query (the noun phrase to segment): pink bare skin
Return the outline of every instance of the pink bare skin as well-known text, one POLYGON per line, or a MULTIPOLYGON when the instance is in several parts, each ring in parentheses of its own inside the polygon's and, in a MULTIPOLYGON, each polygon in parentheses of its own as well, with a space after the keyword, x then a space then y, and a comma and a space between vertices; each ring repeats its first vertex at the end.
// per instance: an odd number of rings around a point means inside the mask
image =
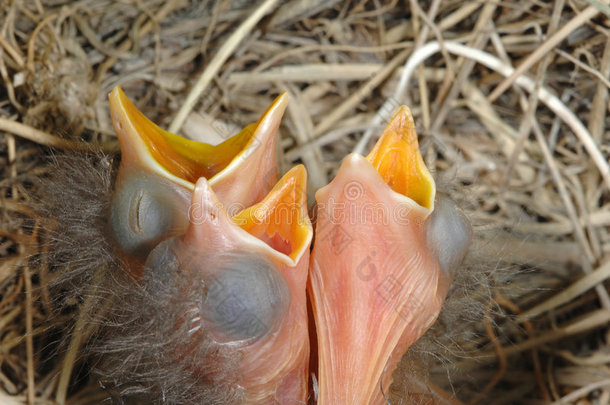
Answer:
POLYGON ((318 404, 383 404, 392 381, 392 373, 405 352, 434 322, 440 311, 456 268, 463 258, 470 240, 470 226, 450 200, 438 199, 435 207, 435 185, 421 158, 410 112, 403 106, 395 114, 372 153, 367 158, 353 153, 346 157, 333 181, 316 193, 317 209, 316 233, 310 268, 309 294, 312 304, 317 336, 319 393, 318 404))

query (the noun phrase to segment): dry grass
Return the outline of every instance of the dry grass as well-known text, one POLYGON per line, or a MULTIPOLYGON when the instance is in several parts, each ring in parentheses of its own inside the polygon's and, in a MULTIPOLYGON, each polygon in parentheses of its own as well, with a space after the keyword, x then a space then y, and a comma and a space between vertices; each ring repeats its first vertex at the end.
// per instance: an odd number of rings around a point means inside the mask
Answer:
POLYGON ((409 1, 348 1, 295 0, 283 2, 152 0, 85 0, 77 2, 57 0, 8 0, 0 4, 0 172, 0 403, 98 403, 106 396, 87 375, 75 352, 54 350, 73 314, 54 315, 54 302, 46 286, 53 275, 44 261, 37 261, 46 224, 32 212, 29 196, 36 179, 48 172, 47 159, 52 148, 78 152, 94 144, 110 152, 118 149, 110 121, 106 96, 119 83, 147 116, 164 127, 180 128, 187 136, 208 127, 227 137, 233 125, 242 126, 255 120, 277 93, 288 89, 293 99, 282 129, 281 160, 284 171, 298 161, 308 166, 311 191, 327 183, 347 152, 370 149, 362 134, 374 123, 374 135, 397 104, 409 104, 414 114, 427 164, 465 207, 473 221, 478 242, 472 256, 480 265, 472 268, 458 300, 450 300, 443 320, 445 341, 429 366, 436 384, 466 403, 521 404, 609 404, 610 398, 610 300, 608 290, 610 271, 610 176, 607 163, 610 152, 610 18, 606 1, 505 2, 409 1), (441 50, 425 58, 405 84, 405 66, 429 41, 439 41, 441 50), (470 58, 479 49, 516 69, 514 74, 496 72, 470 58), (445 42, 461 43, 469 49, 459 57, 445 42), (561 101, 549 106, 540 89, 546 89, 561 101), (470 322, 456 321, 466 307, 470 322), (528 76, 532 86, 524 85, 518 75, 528 76))

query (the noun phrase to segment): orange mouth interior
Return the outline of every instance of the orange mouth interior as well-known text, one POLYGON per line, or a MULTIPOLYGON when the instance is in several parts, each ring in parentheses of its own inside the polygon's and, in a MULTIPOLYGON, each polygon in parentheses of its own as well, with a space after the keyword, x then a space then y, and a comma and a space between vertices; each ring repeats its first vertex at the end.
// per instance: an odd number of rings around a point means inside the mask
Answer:
POLYGON ((258 122, 247 126, 237 134, 217 145, 212 145, 187 139, 164 130, 155 124, 142 113, 137 108, 127 97, 120 87, 116 87, 110 95, 111 110, 123 119, 115 119, 130 124, 131 128, 122 128, 131 138, 139 137, 144 144, 146 151, 139 150, 139 153, 149 153, 158 164, 174 175, 192 183, 196 182, 200 176, 209 179, 225 168, 243 151, 249 146, 258 125, 274 107, 278 100, 273 103, 261 117, 258 122))
POLYGON ((274 249, 288 256, 296 262, 308 247, 312 232, 306 207, 306 195, 304 191, 306 186, 306 171, 303 165, 297 165, 284 175, 263 201, 244 210, 233 217, 233 221, 249 233, 266 243, 274 249))
POLYGON ((408 108, 402 105, 395 113, 373 149, 366 158, 375 168, 384 180, 394 191, 410 198, 420 205, 428 209, 433 207, 435 192, 435 184, 430 173, 425 165, 419 149, 418 141, 412 116, 408 108))

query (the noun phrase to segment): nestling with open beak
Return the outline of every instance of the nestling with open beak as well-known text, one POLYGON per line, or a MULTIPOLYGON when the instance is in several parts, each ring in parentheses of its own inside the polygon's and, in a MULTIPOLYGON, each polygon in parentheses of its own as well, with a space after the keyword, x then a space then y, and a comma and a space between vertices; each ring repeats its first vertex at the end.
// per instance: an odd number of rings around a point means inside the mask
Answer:
POLYGON ((409 346, 422 336, 437 318, 455 272, 465 255, 471 238, 470 223, 448 198, 437 197, 435 184, 421 157, 411 112, 404 106, 397 110, 372 151, 366 158, 355 153, 346 157, 332 182, 316 192, 317 212, 316 233, 310 268, 309 289, 316 329, 319 367, 318 377, 319 385, 318 404, 382 404, 392 382, 392 373, 409 346))
POLYGON ((117 87, 110 96, 111 112, 123 153, 110 210, 110 232, 121 255, 126 257, 132 274, 143 279, 143 286, 153 297, 159 295, 184 311, 175 321, 177 331, 182 324, 188 327, 184 341, 173 349, 177 363, 188 357, 194 358, 184 364, 193 374, 227 387, 237 399, 247 403, 285 403, 306 401, 309 351, 305 289, 312 231, 307 212, 305 194, 306 174, 303 166, 297 166, 283 177, 271 191, 267 188, 276 181, 275 145, 278 126, 287 102, 287 94, 280 96, 255 125, 249 126, 230 139, 214 147, 182 138, 162 130, 143 116, 117 87), (214 351, 223 351, 227 357, 240 357, 221 376, 209 371, 208 363, 214 362, 214 351), (227 210, 245 207, 233 217, 227 210), (145 259, 143 267, 139 267, 138 258, 145 259))
MULTIPOLYGON (((64 285, 93 284, 92 288, 79 288, 91 339, 88 347, 96 356, 96 374, 116 403, 306 404, 382 404, 395 367, 410 345, 430 327, 438 315, 455 272, 467 250, 471 235, 469 223, 451 200, 437 196, 435 184, 422 159, 409 109, 399 108, 369 156, 347 155, 335 179, 316 193, 317 209, 314 249, 309 259, 314 233, 306 207, 306 170, 299 164, 278 180, 275 152, 277 133, 288 100, 286 93, 278 97, 258 121, 217 146, 185 139, 160 129, 135 108, 119 87, 110 94, 111 117, 121 145, 122 157, 113 182, 112 168, 76 170, 73 166, 63 171, 88 210, 80 216, 70 207, 49 206, 48 212, 58 211, 59 221, 68 224, 63 241, 57 243, 54 266, 65 267, 64 285), (79 245, 84 252, 94 251, 94 266, 72 251, 79 245), (95 191, 86 182, 96 177, 104 179, 95 191), (313 390, 309 390, 311 373, 316 376, 313 390), (96 230, 89 233, 82 223, 96 230)), ((77 197, 69 200, 77 207, 77 197)))
POLYGON ((53 267, 63 268, 56 282, 59 298, 72 306, 75 299, 84 301, 79 316, 87 322, 74 335, 91 335, 86 349, 95 356, 95 374, 117 403, 303 403, 308 397, 309 334, 306 301, 306 285, 312 230, 306 207, 306 173, 303 166, 296 166, 278 181, 275 148, 279 124, 288 100, 286 93, 278 97, 258 121, 217 146, 183 139, 156 126, 137 110, 118 87, 110 95, 111 115, 123 152, 119 169, 113 171, 105 157, 97 155, 87 158, 65 157, 44 192, 58 197, 45 199, 42 211, 62 224, 55 238, 50 259, 53 267), (69 182, 69 189, 56 187, 69 182))

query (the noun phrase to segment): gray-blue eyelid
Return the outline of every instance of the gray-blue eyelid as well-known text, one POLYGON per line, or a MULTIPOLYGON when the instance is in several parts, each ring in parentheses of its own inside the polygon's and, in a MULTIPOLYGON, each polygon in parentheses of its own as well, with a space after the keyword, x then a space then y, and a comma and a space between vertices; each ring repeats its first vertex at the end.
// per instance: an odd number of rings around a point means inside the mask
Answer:
POLYGON ((274 329, 287 313, 290 300, 290 292, 285 280, 274 264, 263 256, 245 253, 232 253, 222 261, 218 271, 211 277, 207 278, 206 293, 202 301, 201 315, 210 321, 224 334, 232 341, 238 341, 256 339, 265 335, 274 329))
POLYGON ((168 237, 184 231, 188 224, 185 199, 181 196, 163 180, 147 174, 135 174, 126 177, 115 189, 111 203, 109 225, 111 235, 120 249, 127 253, 138 256, 144 256, 157 244, 168 237))
POLYGON ((247 251, 210 252, 202 253, 187 248, 178 236, 161 242, 151 253, 146 261, 143 282, 147 289, 155 296, 168 296, 179 294, 199 307, 199 315, 197 319, 202 326, 193 328, 210 331, 218 341, 224 343, 238 343, 255 341, 276 329, 288 312, 290 301, 290 292, 287 282, 274 263, 265 257, 247 251))
POLYGON ((439 196, 436 201, 434 211, 427 220, 425 226, 426 240, 429 248, 436 256, 442 269, 451 277, 455 275, 455 273, 462 262, 468 250, 472 237, 472 230, 470 222, 456 204, 450 199, 443 196, 439 196))

